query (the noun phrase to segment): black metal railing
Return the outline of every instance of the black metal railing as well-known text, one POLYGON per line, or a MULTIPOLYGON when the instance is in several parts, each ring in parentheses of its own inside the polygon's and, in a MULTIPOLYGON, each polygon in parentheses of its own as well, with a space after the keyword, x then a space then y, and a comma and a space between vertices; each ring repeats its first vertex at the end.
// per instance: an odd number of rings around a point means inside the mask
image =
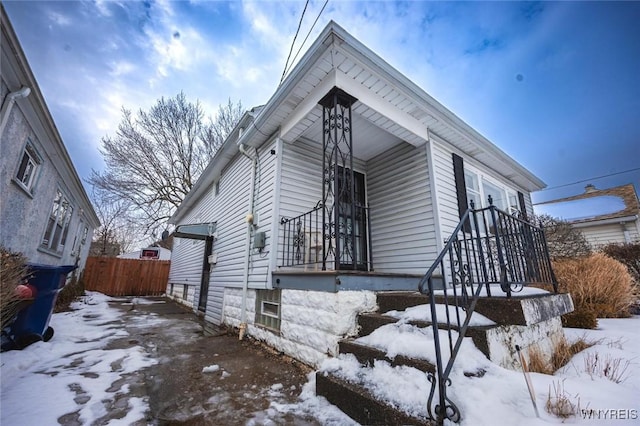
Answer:
POLYGON ((307 266, 312 265, 322 270, 332 269, 337 270, 356 270, 371 271, 371 245, 368 233, 370 226, 369 208, 365 206, 354 205, 348 210, 349 214, 337 216, 335 222, 323 225, 323 206, 321 200, 311 211, 292 218, 281 217, 280 222, 282 226, 282 243, 280 251, 280 266, 285 267, 307 266))
POLYGON ((316 206, 310 211, 293 218, 289 218, 281 217, 280 222, 283 227, 282 237, 281 258, 280 265, 284 267, 308 265, 316 264, 322 261, 323 233, 323 205, 319 201, 316 206))
POLYGON ((500 289, 510 298, 512 293, 520 291, 524 286, 534 284, 551 284, 557 293, 557 283, 552 270, 543 229, 530 223, 525 219, 511 215, 495 207, 489 197, 490 207, 475 210, 473 205, 466 211, 442 250, 419 284, 419 291, 430 295, 430 308, 436 360, 436 371, 427 375, 432 385, 427 404, 428 414, 440 424, 446 419, 456 422, 460 420, 460 411, 448 397, 446 391, 451 382, 449 377, 458 352, 466 333, 477 302, 481 295, 491 297, 491 285, 499 284, 500 289), (444 305, 444 318, 438 318, 436 304, 444 305), (441 337, 445 342, 443 347, 441 337))

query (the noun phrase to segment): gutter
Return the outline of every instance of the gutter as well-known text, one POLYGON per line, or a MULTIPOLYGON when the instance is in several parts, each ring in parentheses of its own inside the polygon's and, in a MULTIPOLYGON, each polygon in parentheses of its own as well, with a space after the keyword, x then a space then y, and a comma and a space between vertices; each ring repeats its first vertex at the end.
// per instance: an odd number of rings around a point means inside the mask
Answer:
POLYGON ((595 220, 586 220, 578 222, 569 222, 573 227, 578 228, 582 228, 597 225, 618 224, 622 224, 635 221, 638 219, 638 215, 630 215, 632 216, 627 216, 615 218, 595 220))

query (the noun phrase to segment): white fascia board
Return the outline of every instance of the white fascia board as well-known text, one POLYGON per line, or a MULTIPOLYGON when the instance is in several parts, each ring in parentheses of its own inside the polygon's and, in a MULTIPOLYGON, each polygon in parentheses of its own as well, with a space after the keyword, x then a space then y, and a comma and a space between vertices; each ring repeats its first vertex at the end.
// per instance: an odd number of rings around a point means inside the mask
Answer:
POLYGON ((400 90, 409 98, 422 105, 437 121, 445 123, 464 138, 508 165, 530 182, 532 187, 542 189, 547 186, 544 182, 511 157, 428 94, 421 88, 348 33, 338 26, 335 30, 338 36, 345 41, 339 46, 351 56, 356 58, 369 69, 376 70, 379 75, 385 75, 387 81, 392 81, 396 89, 400 90))
POLYGON ((290 115, 285 122, 282 123, 280 127, 280 137, 285 141, 290 143, 295 141, 287 139, 287 134, 303 119, 316 107, 321 99, 337 84, 336 79, 336 69, 332 69, 323 79, 303 100, 290 115))
POLYGON ((428 138, 427 127, 423 125, 420 121, 406 114, 363 85, 355 82, 350 77, 339 71, 336 75, 336 86, 358 99, 358 101, 366 105, 372 109, 395 123, 401 127, 421 138, 421 143, 413 146, 422 146, 428 138))

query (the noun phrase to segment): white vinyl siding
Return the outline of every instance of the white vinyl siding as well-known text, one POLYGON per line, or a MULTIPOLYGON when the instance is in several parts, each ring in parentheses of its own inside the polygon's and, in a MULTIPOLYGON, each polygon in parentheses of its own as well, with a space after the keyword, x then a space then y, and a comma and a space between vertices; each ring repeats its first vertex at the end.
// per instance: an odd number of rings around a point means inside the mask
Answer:
MULTIPOLYGON (((242 287, 244 274, 245 242, 247 228, 246 217, 249 207, 252 161, 241 154, 237 154, 215 182, 219 188, 218 195, 212 190, 204 191, 203 195, 191 209, 189 214, 178 224, 210 222, 217 222, 216 231, 217 237, 213 244, 213 252, 218 255, 217 263, 211 266, 211 271, 205 319, 215 324, 221 324, 222 318, 224 287, 242 287)), ((267 281, 268 261, 274 182, 275 156, 269 152, 276 145, 272 143, 258 150, 260 159, 256 175, 256 187, 254 208, 256 231, 265 232, 267 237, 267 246, 262 253, 252 249, 250 264, 249 286, 265 288, 267 281)), ((183 283, 188 279, 190 284, 196 278, 197 289, 194 296, 194 305, 198 305, 204 246, 204 242, 182 239, 172 259, 172 271, 169 282, 183 283)))
MULTIPOLYGON (((272 237, 273 208, 275 188, 275 172, 277 159, 276 155, 272 155, 270 151, 276 148, 276 142, 274 140, 259 149, 259 165, 256 176, 256 190, 254 204, 254 212, 256 217, 257 231, 266 233, 266 243, 265 248, 261 252, 253 248, 255 232, 251 236, 251 254, 249 268, 250 272, 248 284, 250 288, 264 289, 271 286, 268 282, 269 264, 269 258, 270 250, 277 250, 277 242, 272 237)), ((245 232, 247 227, 242 227, 245 232)))
POLYGON ((178 284, 200 286, 201 280, 204 249, 204 241, 185 239, 179 238, 175 238, 171 256, 171 264, 168 282, 171 284, 178 284))
POLYGON ((373 258, 373 267, 376 272, 393 273, 424 273, 436 255, 435 229, 431 197, 426 153, 424 147, 418 148, 403 142, 367 162, 367 187, 370 210, 371 228, 369 233, 371 237, 373 258))
POLYGON ((616 223, 614 224, 598 225, 576 228, 582 232, 587 241, 591 244, 592 248, 596 249, 601 246, 612 243, 625 243, 625 229, 627 230, 630 241, 638 240, 638 236, 637 229, 634 223, 627 223, 625 228, 620 224, 616 223))
MULTIPOLYGON (((283 143, 283 151, 279 212, 280 217, 292 218, 311 211, 322 198, 322 143, 313 143, 298 139, 294 144, 283 143)), ((277 267, 282 265, 283 240, 281 236, 277 243, 277 267)), ((282 225, 278 225, 282 236, 282 225)), ((320 221, 322 216, 320 211, 320 221)))
POLYGON ((433 142, 433 159, 438 205, 441 228, 441 236, 445 240, 451 236, 451 234, 459 222, 458 204, 452 160, 452 152, 441 144, 433 142))

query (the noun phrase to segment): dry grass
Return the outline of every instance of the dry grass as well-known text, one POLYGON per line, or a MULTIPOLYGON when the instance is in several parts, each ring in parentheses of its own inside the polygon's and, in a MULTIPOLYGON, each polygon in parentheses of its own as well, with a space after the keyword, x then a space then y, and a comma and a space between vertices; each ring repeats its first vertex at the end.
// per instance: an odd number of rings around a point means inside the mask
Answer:
POLYGON ((538 346, 533 346, 528 349, 529 361, 529 371, 534 372, 545 374, 552 374, 554 370, 552 370, 549 362, 545 358, 542 352, 538 346))
POLYGON ((632 277, 625 266, 619 262, 601 253, 597 253, 587 257, 558 260, 552 264, 558 281, 560 291, 570 293, 572 297, 576 311, 591 312, 601 318, 614 318, 627 317, 631 314, 629 310, 636 298, 632 277))
POLYGON ((610 355, 601 356, 596 352, 587 354, 584 360, 585 368, 585 372, 592 377, 604 377, 615 383, 623 383, 629 376, 628 368, 630 365, 630 361, 623 358, 615 358, 610 355))
POLYGON ((11 252, 0 245, 0 329, 4 329, 18 312, 17 306, 19 301, 15 294, 15 288, 24 282, 24 278, 28 271, 25 265, 26 259, 22 254, 11 252))
POLYGON ((580 400, 578 396, 573 396, 566 391, 564 387, 564 379, 563 381, 553 382, 549 389, 548 398, 545 407, 547 412, 560 418, 565 419, 575 416, 580 412, 580 400))
POLYGON ((551 375, 569 362, 574 355, 594 345, 596 342, 587 341, 585 337, 580 338, 571 344, 563 337, 555 344, 550 360, 545 357, 539 347, 535 346, 530 347, 528 351, 529 359, 529 371, 539 373, 551 375))

